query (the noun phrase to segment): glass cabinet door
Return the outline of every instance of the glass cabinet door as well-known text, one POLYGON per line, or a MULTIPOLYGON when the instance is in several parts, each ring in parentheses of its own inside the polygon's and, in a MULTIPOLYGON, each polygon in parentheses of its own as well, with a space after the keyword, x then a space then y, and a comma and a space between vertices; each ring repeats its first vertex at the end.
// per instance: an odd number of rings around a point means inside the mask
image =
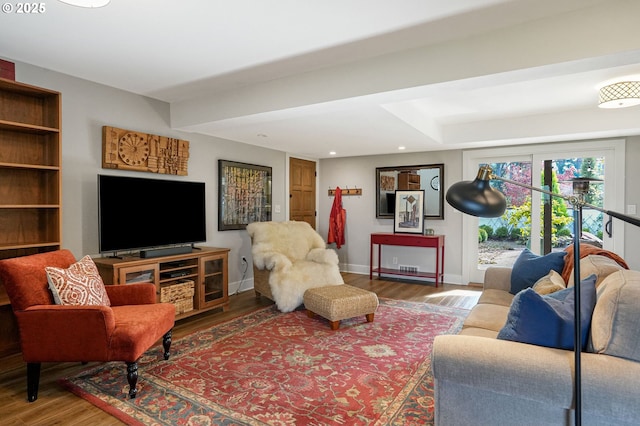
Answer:
POLYGON ((144 265, 120 268, 119 275, 119 284, 148 283, 156 284, 158 281, 158 264, 153 264, 151 265, 144 265))
POLYGON ((227 289, 227 277, 226 273, 227 267, 227 258, 226 254, 221 256, 210 256, 201 258, 201 276, 200 295, 199 300, 201 308, 225 302, 228 298, 227 289))

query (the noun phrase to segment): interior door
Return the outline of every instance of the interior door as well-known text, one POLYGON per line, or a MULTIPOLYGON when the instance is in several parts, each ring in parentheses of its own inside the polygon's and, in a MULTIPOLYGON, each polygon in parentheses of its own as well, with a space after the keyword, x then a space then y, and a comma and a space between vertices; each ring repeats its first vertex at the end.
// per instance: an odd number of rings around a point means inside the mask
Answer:
POLYGON ((289 220, 304 221, 311 225, 314 230, 316 227, 316 163, 313 161, 304 160, 291 157, 289 161, 289 191, 290 195, 289 210, 289 220))

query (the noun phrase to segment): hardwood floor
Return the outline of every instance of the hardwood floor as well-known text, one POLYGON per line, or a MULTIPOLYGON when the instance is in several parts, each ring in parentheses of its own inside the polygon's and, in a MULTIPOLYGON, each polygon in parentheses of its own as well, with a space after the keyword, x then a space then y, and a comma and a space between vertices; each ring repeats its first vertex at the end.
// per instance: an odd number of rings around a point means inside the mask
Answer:
MULTIPOLYGON (((32 403, 26 402, 26 367, 19 354, 0 359, 0 422, 4 425, 122 425, 120 421, 82 399, 65 390, 57 383, 58 379, 76 374, 92 365, 83 365, 79 363, 57 363, 43 364, 42 368, 38 400, 32 403)), ((368 275, 344 273, 345 283, 375 292, 379 297, 427 303, 469 309, 475 305, 480 294, 481 288, 446 284, 436 289, 433 284, 415 284, 394 280, 369 280, 368 275)), ((263 306, 267 306, 274 303, 265 298, 256 299, 253 290, 230 296, 230 307, 227 312, 217 311, 205 313, 177 322, 173 332, 174 341, 193 332, 250 312, 263 306)), ((124 363, 122 380, 126 383, 124 363)), ((144 370, 139 375, 144 376, 144 370)))

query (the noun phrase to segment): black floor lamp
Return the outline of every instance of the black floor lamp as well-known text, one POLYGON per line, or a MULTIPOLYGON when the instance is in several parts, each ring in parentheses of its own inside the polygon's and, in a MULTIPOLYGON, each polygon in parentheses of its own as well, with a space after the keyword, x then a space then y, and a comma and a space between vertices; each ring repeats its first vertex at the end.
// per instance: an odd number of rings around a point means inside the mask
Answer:
POLYGON ((446 195, 447 202, 456 209, 464 213, 481 217, 499 217, 506 211, 506 199, 501 192, 491 187, 490 180, 499 180, 535 191, 566 200, 574 206, 574 303, 574 343, 575 365, 574 385, 575 401, 575 425, 581 425, 582 404, 581 399, 581 356, 580 293, 580 239, 582 232, 582 208, 586 207, 602 212, 625 222, 640 226, 640 219, 600 208, 585 202, 585 197, 589 189, 589 179, 585 178, 573 180, 573 195, 567 196, 494 175, 490 166, 481 166, 474 181, 463 181, 456 183, 449 188, 446 195))

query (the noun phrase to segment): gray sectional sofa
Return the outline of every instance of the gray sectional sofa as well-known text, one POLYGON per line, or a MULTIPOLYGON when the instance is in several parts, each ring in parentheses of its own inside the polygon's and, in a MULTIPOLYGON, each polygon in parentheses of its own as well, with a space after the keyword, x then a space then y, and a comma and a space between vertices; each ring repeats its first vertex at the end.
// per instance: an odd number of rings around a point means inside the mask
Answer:
MULTIPOLYGON (((438 336, 434 341, 432 366, 435 382, 435 425, 573 425, 574 376, 574 355, 573 351, 497 339, 498 332, 505 325, 513 297, 509 292, 512 268, 492 267, 485 272, 484 289, 478 304, 472 309, 459 335, 438 336)), ((606 256, 592 255, 580 260, 582 278, 596 273, 596 302, 592 317, 587 350, 581 357, 582 408, 582 424, 587 425, 640 425, 640 272, 627 270, 606 256)))

